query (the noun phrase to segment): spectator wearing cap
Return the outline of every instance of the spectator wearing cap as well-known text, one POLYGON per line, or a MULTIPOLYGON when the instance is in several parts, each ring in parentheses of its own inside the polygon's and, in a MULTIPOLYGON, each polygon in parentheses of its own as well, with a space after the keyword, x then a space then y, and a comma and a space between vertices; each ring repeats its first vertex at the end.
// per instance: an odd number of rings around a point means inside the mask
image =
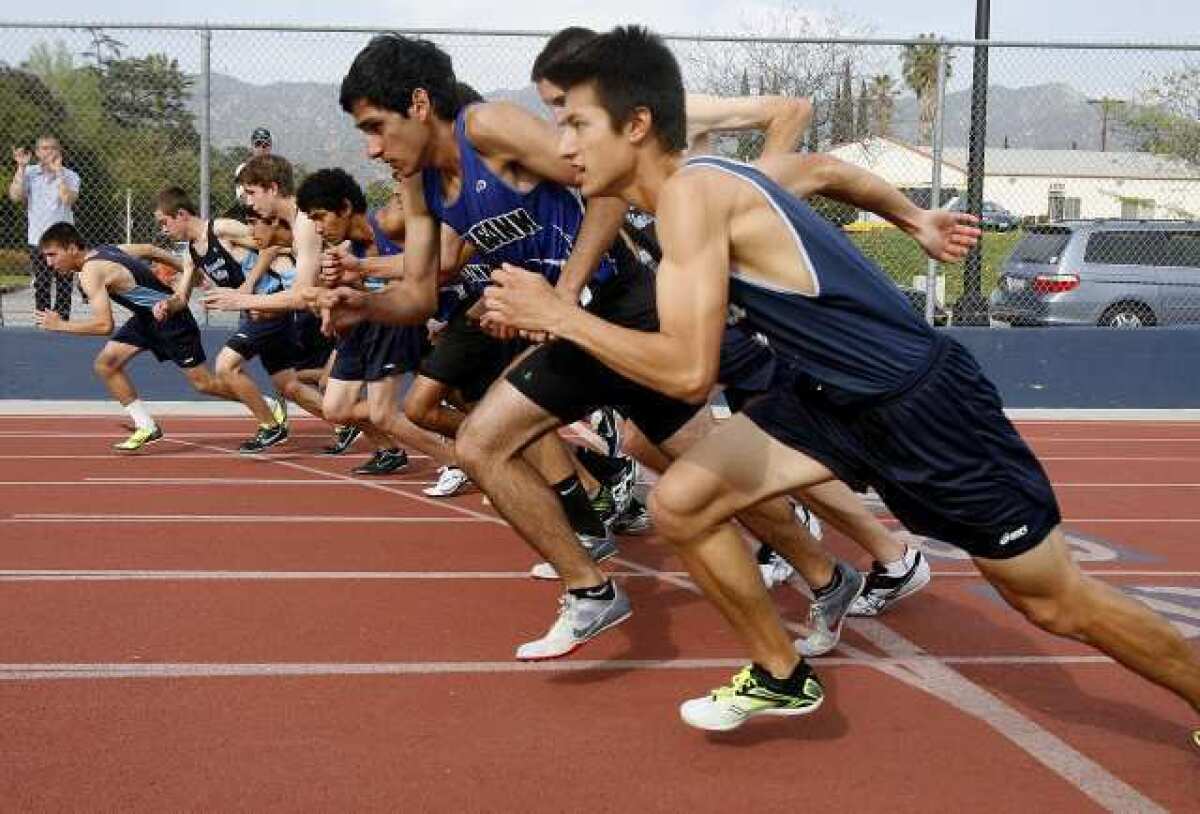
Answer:
MULTIPOLYGON (((272 151, 272 134, 266 127, 257 127, 251 133, 251 158, 270 155, 272 151)), ((236 183, 236 179, 247 163, 243 162, 235 169, 235 194, 238 202, 249 205, 241 185, 236 183)))
POLYGON ((63 153, 59 140, 51 135, 42 135, 36 143, 37 163, 31 163, 32 155, 23 145, 13 149, 16 170, 8 191, 9 198, 16 204, 27 206, 28 224, 27 235, 36 309, 40 311, 50 310, 53 290, 54 309, 63 320, 69 319, 71 307, 72 278, 55 274, 47 265, 39 248, 41 236, 51 226, 59 222, 74 223, 73 206, 79 195, 80 179, 77 173, 63 166, 63 153))

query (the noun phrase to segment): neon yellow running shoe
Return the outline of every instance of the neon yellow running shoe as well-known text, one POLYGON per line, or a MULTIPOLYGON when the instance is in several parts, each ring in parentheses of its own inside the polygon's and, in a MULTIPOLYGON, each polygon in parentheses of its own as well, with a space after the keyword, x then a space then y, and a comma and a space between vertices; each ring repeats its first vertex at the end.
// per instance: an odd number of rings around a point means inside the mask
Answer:
POLYGON ((266 396, 265 400, 277 425, 287 426, 287 417, 286 402, 282 399, 276 396, 266 396))
POLYGON ((756 675, 753 667, 747 666, 735 675, 728 685, 716 688, 708 696, 687 701, 680 706, 680 714, 685 723, 697 728, 712 731, 728 731, 738 727, 751 717, 763 715, 782 716, 798 716, 812 713, 823 703, 823 687, 805 661, 799 674, 800 690, 795 694, 777 692, 765 687, 756 675))
POLYGON ((114 450, 122 452, 130 452, 137 451, 147 445, 160 440, 163 436, 161 429, 156 425, 147 429, 135 429, 131 435, 124 441, 113 445, 114 450))

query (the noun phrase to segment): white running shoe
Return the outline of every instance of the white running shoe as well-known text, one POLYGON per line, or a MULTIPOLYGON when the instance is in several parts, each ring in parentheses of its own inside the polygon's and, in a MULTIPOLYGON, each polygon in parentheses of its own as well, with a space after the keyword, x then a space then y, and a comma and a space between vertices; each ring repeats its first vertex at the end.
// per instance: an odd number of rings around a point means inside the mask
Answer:
POLYGON ((793 566, 779 554, 772 550, 766 563, 759 561, 758 565, 766 588, 770 590, 776 586, 787 582, 796 574, 793 566))
POLYGON ((461 493, 471 486, 471 481, 463 470, 454 466, 443 466, 438 469, 438 480, 434 485, 427 487, 422 490, 425 495, 432 497, 450 497, 461 493))
POLYGON ((850 607, 847 615, 854 616, 873 617, 879 615, 896 602, 919 591, 929 583, 931 576, 928 563, 922 552, 915 551, 914 561, 903 576, 889 576, 882 564, 873 562, 871 570, 867 575, 863 592, 850 607))
POLYGON ((534 661, 552 659, 567 655, 592 638, 628 619, 633 614, 628 596, 613 582, 614 597, 610 599, 596 599, 580 598, 568 592, 561 597, 558 617, 544 637, 521 645, 516 652, 516 659, 523 661, 534 661))
POLYGON ((754 716, 799 716, 812 713, 821 706, 824 696, 822 685, 807 663, 803 663, 800 681, 800 690, 795 694, 772 691, 764 686, 751 667, 745 667, 735 675, 729 684, 715 689, 706 696, 684 702, 679 709, 684 722, 693 727, 710 731, 728 731, 736 728, 754 716))

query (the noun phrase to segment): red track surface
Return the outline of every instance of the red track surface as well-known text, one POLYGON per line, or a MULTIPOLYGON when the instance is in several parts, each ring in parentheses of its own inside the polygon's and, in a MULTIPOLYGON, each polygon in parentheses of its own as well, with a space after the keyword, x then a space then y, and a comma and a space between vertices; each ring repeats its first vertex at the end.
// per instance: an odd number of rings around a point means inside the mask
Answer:
MULTIPOLYGON (((0 421, 0 795, 9 810, 241 810, 785 811, 830 805, 857 809, 1047 811, 1200 806, 1199 757, 1185 745, 1186 730, 1198 722, 1182 703, 1078 646, 1041 634, 1007 609, 961 559, 937 557, 931 588, 877 621, 851 622, 841 649, 816 663, 829 692, 825 707, 807 719, 753 721, 725 736, 705 736, 678 721, 677 704, 726 680, 743 653, 711 606, 690 591, 674 557, 651 539, 627 538, 617 569, 635 602, 635 617, 564 662, 528 667, 511 660, 515 645, 542 633, 554 613, 556 587, 521 577, 534 558, 507 527, 493 522, 476 494, 437 503, 419 495, 433 468, 423 459, 395 479, 347 481, 351 460, 312 456, 325 437, 316 423, 302 422, 285 453, 250 460, 227 453, 249 429, 245 420, 169 419, 168 440, 137 456, 109 456, 108 445, 122 434, 115 420, 53 418, 0 421)), ((1022 428, 1046 463, 1088 570, 1161 606, 1190 635, 1200 633, 1200 424, 1025 423, 1022 428)), ((785 587, 776 594, 789 619, 803 619, 804 601, 785 587)), ((835 536, 831 547, 861 563, 863 556, 835 536)))

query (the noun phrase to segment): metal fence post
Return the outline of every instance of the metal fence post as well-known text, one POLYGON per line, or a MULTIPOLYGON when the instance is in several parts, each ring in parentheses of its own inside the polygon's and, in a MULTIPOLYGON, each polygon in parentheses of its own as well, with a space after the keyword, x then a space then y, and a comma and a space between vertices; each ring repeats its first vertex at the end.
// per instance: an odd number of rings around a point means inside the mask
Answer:
MULTIPOLYGON (((211 148, 211 44, 212 30, 206 27, 201 30, 201 65, 203 89, 202 94, 202 118, 200 152, 200 217, 206 221, 210 218, 211 148)), ((209 325, 210 318, 207 307, 203 316, 205 327, 209 325)))
MULTIPOLYGON (((968 142, 967 211, 979 216, 982 212, 985 165, 988 88, 988 48, 986 43, 990 36, 990 0, 976 0, 976 15, 975 34, 977 43, 974 48, 970 128, 968 142)), ((955 323, 965 325, 988 325, 987 303, 982 295, 982 246, 978 243, 968 254, 964 264, 963 279, 963 292, 954 309, 955 323)))
MULTIPOLYGON (((937 109, 934 124, 932 147, 932 167, 930 209, 938 209, 941 204, 942 169, 944 134, 946 76, 948 64, 948 46, 941 42, 938 48, 936 97, 937 109)), ((939 262, 930 258, 927 265, 925 315, 926 320, 931 326, 934 322, 935 306, 939 268, 939 262)))

